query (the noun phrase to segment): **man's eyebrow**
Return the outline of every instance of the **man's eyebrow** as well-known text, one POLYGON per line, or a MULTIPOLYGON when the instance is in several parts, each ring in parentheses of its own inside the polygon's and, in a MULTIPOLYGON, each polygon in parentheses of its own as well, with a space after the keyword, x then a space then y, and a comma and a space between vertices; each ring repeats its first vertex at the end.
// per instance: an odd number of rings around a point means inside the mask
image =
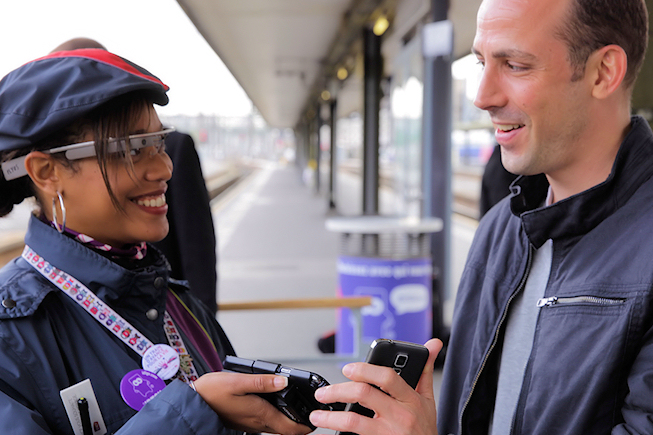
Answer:
MULTIPOLYGON (((507 49, 493 52, 492 57, 496 59, 504 59, 506 58, 533 61, 537 59, 536 56, 531 53, 516 49, 507 49)), ((472 48, 472 53, 478 57, 483 57, 476 48, 472 48)))

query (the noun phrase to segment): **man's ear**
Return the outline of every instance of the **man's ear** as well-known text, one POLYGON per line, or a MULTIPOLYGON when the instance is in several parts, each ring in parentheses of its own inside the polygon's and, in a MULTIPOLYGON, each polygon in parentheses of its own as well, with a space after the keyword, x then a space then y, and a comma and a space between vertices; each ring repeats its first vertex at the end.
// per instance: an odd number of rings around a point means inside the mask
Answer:
POLYGON ((38 189, 50 195, 55 196, 60 184, 57 167, 55 164, 55 160, 51 155, 38 151, 33 151, 27 155, 24 162, 28 175, 38 189))
POLYGON ((620 46, 612 44, 604 47, 596 51, 590 55, 587 66, 590 77, 593 81, 592 94, 595 98, 604 99, 613 94, 620 86, 623 82, 627 69, 627 56, 624 50, 620 46))

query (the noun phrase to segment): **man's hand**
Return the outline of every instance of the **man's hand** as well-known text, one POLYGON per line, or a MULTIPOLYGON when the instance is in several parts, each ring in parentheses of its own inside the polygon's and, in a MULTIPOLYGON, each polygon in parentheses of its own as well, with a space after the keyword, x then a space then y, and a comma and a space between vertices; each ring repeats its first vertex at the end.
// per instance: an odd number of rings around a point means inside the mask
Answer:
POLYGON ((267 393, 279 391, 287 386, 288 379, 282 376, 270 375, 260 375, 219 372, 204 375, 194 382, 197 393, 203 398, 220 417, 225 426, 238 430, 249 432, 258 432, 275 433, 287 435, 302 435, 312 432, 308 427, 295 423, 264 399, 254 393, 267 393))
POLYGON ((360 435, 437 435, 435 399, 433 393, 433 368, 435 359, 442 348, 442 341, 435 339, 427 341, 426 346, 429 350, 429 357, 416 389, 412 389, 392 368, 377 366, 365 363, 355 363, 346 365, 343 369, 343 374, 353 381, 329 386, 318 389, 315 394, 316 399, 323 403, 343 402, 348 403, 358 403, 376 412, 372 419, 352 412, 313 411, 310 416, 311 422, 318 427, 356 433, 360 435), (369 384, 377 385, 383 392, 375 388, 369 384))

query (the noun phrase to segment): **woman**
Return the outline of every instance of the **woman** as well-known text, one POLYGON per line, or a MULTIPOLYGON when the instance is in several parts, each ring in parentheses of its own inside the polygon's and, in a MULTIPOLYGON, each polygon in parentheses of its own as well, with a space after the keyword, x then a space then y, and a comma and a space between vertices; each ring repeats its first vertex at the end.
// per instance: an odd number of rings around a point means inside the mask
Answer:
POLYGON ((0 216, 4 216, 25 198, 34 196, 37 206, 27 228, 25 252, 0 271, 0 433, 41 434, 106 433, 232 434, 236 431, 261 431, 293 434, 308 433, 307 427, 296 425, 253 392, 276 392, 286 386, 285 377, 248 375, 221 372, 221 360, 234 349, 208 309, 191 296, 183 284, 169 279, 166 259, 148 243, 162 239, 168 232, 165 200, 166 182, 171 176, 173 166, 165 151, 165 135, 172 130, 163 127, 152 104, 167 105, 167 86, 144 69, 104 50, 86 49, 60 52, 35 60, 8 74, 0 83, 0 159, 3 165, 0 180, 0 216))

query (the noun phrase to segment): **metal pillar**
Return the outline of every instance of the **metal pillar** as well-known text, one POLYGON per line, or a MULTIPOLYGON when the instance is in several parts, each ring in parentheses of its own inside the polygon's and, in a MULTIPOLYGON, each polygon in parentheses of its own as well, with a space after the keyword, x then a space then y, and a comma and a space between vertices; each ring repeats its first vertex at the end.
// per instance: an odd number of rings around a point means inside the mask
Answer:
POLYGON ((300 125, 300 129, 299 133, 301 138, 301 159, 298 163, 301 171, 301 176, 304 183, 309 181, 304 179, 304 172, 310 161, 310 122, 307 120, 303 120, 300 125))
MULTIPOLYGON (((451 120, 452 83, 451 72, 452 50, 446 50, 425 58, 424 100, 423 173, 423 216, 428 217, 440 217, 443 222, 443 231, 431 235, 431 253, 434 267, 433 286, 433 335, 446 341, 448 335, 443 322, 443 303, 449 290, 450 274, 450 243, 451 221, 451 179, 452 175, 451 162, 451 120)), ((447 19, 449 0, 431 0, 431 17, 433 22, 442 22, 447 19)))
POLYGON ((320 162, 322 159, 322 150, 320 147, 320 129, 322 126, 322 117, 319 103, 315 111, 316 115, 315 116, 315 193, 320 193, 320 179, 322 178, 320 175, 320 162))
POLYGON ((335 196, 336 172, 337 171, 336 142, 336 130, 337 102, 335 98, 329 102, 330 116, 329 122, 330 130, 330 160, 329 183, 329 190, 328 194, 329 202, 329 209, 336 209, 335 196))
POLYGON ((304 144, 303 129, 303 125, 300 121, 294 129, 295 141, 295 166, 301 171, 304 166, 304 144))
POLYGON ((381 37, 374 34, 372 29, 365 28, 363 37, 364 51, 364 108, 363 143, 364 147, 363 160, 363 215, 377 215, 379 208, 379 113, 380 109, 382 64, 381 49, 381 37))

